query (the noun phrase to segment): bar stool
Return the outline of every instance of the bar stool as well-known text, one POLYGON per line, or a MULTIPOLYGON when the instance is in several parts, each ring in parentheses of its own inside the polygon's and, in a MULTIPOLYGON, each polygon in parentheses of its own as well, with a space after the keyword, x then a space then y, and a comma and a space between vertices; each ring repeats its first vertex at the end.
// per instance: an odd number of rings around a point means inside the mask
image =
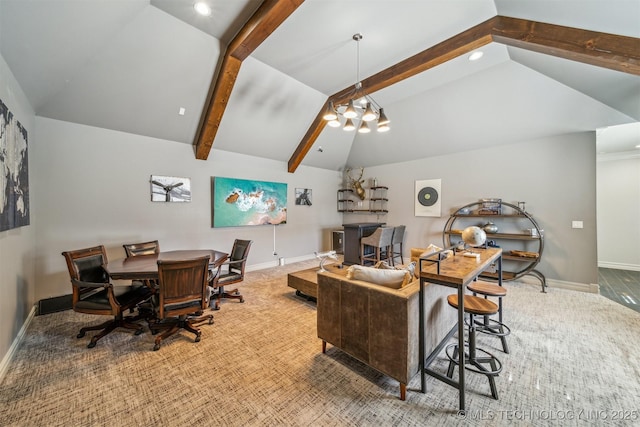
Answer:
POLYGON ((475 295, 482 295, 486 300, 489 296, 498 298, 498 320, 492 319, 488 316, 484 316, 482 321, 476 320, 477 331, 489 335, 500 337, 504 353, 509 353, 509 348, 507 343, 506 336, 510 334, 510 330, 503 322, 502 301, 502 297, 506 296, 507 292, 506 288, 496 284, 478 280, 473 282, 466 287, 475 295))
MULTIPOLYGON (((465 355, 465 364, 464 368, 470 371, 486 375, 489 381, 492 397, 497 400, 498 394, 495 382, 495 377, 502 371, 502 363, 492 354, 480 348, 476 348, 476 333, 477 327, 474 319, 474 315, 487 316, 498 313, 498 306, 493 301, 475 296, 469 295, 464 295, 464 312, 469 314, 468 333, 468 341, 464 346, 469 348, 465 355), (482 365, 490 365, 488 368, 482 365)), ((461 364, 457 358, 458 352, 458 343, 447 345, 445 351, 449 360, 449 365, 447 373, 447 377, 452 378, 455 366, 461 364)), ((447 297, 448 304, 458 310, 458 294, 452 294, 447 297)))

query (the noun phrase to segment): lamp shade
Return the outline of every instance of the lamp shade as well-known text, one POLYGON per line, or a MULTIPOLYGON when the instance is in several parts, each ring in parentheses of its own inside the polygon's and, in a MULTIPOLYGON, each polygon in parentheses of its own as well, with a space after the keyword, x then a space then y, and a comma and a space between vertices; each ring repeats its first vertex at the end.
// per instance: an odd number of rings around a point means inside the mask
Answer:
POLYGON ((354 106, 354 104, 353 100, 350 100, 347 108, 343 114, 344 117, 348 119, 352 119, 356 117, 357 117, 357 112, 354 106))
POLYGON ((328 121, 337 120, 337 115, 335 111, 334 105, 332 101, 330 101, 325 112, 322 118, 328 121))
POLYGON ((343 128, 346 131, 351 131, 355 130, 355 126, 351 118, 348 118, 343 128))
POLYGON ((369 133, 370 131, 370 129, 366 121, 363 119, 361 122, 361 123, 358 130, 359 133, 369 133))
POLYGON ((388 124, 390 121, 385 114, 383 108, 380 108, 379 115, 378 123, 379 127, 381 125, 388 124))
POLYGON ((365 110, 363 114, 362 120, 366 122, 374 120, 376 118, 376 114, 375 113, 371 107, 371 103, 367 102, 365 110))

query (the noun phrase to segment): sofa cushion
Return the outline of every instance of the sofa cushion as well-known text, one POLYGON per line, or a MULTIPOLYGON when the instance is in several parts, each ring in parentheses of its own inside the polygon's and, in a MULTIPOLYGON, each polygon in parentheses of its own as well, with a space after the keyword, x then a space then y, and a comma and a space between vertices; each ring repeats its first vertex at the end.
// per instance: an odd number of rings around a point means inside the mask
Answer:
POLYGON ((352 265, 347 270, 347 279, 360 280, 379 285, 395 289, 400 289, 412 280, 410 273, 406 270, 385 269, 381 269, 373 267, 369 267, 358 265, 352 265))
POLYGON ((411 276, 413 276, 415 271, 416 263, 417 262, 413 261, 408 264, 390 265, 385 261, 380 261, 374 265, 375 268, 382 269, 399 270, 403 270, 408 271, 411 276))

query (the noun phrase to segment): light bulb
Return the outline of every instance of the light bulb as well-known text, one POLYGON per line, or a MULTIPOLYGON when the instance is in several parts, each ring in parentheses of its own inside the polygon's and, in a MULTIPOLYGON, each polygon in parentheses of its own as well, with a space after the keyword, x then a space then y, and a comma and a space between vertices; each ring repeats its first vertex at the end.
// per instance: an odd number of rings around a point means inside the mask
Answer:
POLYGON ((210 6, 204 2, 202 1, 201 1, 194 4, 194 8, 198 14, 205 16, 210 16, 212 12, 210 6))
POLYGON ((370 131, 370 129, 365 120, 363 119, 358 130, 359 133, 369 133, 370 131))

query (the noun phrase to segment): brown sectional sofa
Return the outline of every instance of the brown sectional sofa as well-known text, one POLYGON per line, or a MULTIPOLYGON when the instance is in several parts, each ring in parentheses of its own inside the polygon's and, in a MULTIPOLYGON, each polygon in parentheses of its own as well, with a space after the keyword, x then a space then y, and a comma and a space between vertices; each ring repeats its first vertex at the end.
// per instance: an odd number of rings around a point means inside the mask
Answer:
MULTIPOLYGON (((419 370, 418 320, 419 316, 419 281, 416 279, 401 289, 394 289, 358 280, 349 280, 343 274, 327 273, 318 273, 317 326, 318 337, 323 340, 323 353, 329 343, 378 371, 400 382, 400 398, 404 401, 406 394, 406 386, 419 370)), ((446 298, 453 290, 447 287, 431 284, 425 284, 425 337, 426 355, 430 354, 457 322, 457 311, 447 305, 446 298)))

